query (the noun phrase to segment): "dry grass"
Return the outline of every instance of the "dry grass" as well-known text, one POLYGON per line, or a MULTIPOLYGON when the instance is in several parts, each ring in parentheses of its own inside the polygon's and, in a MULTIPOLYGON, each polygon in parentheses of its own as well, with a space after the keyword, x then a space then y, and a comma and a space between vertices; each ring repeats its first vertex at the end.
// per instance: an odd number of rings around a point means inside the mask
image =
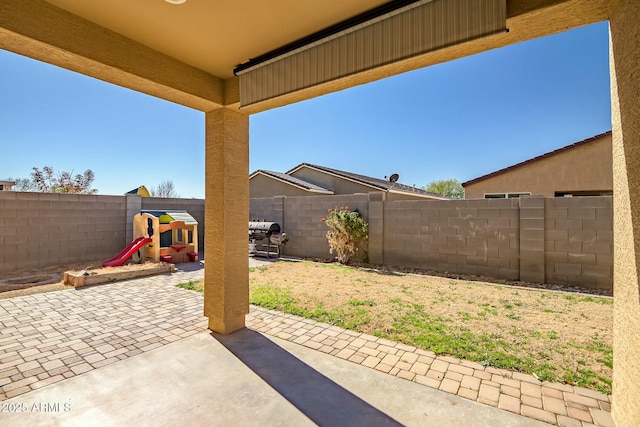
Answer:
POLYGON ((589 295, 514 287, 411 274, 391 274, 352 268, 339 265, 306 262, 290 263, 281 262, 267 266, 251 269, 250 284, 252 303, 339 325, 343 327, 425 348, 440 354, 450 354, 490 365, 534 373, 543 380, 562 381, 610 393, 612 370, 612 299, 589 295))

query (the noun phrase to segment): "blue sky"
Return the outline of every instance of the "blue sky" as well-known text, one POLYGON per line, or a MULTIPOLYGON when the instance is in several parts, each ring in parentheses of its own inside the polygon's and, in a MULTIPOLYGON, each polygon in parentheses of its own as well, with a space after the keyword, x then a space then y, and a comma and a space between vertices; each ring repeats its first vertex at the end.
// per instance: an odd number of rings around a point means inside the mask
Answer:
MULTIPOLYGON (((250 171, 265 169, 284 172, 300 163, 307 162, 381 178, 397 172, 403 184, 422 186, 433 180, 453 178, 465 181, 611 129, 607 22, 594 25, 449 62, 251 116, 250 121, 250 171)), ((0 50, 0 179, 29 176, 32 167, 52 166, 55 170, 79 173, 91 168, 97 176, 93 186, 102 194, 119 195, 142 184, 152 188, 164 180, 172 180, 180 196, 204 198, 204 117, 203 113, 0 50)))

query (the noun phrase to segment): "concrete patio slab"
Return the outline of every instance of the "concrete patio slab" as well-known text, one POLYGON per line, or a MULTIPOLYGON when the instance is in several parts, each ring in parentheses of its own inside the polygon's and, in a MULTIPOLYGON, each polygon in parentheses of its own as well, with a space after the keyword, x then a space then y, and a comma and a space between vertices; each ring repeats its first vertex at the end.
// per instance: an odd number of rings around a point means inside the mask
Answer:
POLYGON ((125 425, 236 426, 296 426, 319 425, 344 426, 542 426, 546 424, 394 377, 279 339, 270 339, 254 331, 246 329, 228 336, 219 336, 203 332, 151 351, 2 402, 3 408, 23 408, 25 412, 2 412, 0 420, 1 425, 57 426, 121 426, 125 425))

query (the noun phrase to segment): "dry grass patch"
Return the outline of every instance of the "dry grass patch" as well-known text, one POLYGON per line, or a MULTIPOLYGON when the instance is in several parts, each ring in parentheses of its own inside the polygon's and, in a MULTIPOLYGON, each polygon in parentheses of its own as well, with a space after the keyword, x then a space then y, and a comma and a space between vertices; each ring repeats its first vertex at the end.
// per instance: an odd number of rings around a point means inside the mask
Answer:
POLYGON ((254 304, 309 318, 430 350, 438 354, 448 354, 485 364, 534 374, 542 380, 561 381, 610 393, 612 372, 612 299, 582 294, 520 288, 422 275, 368 271, 339 265, 307 262, 281 262, 250 269, 250 302, 254 304))

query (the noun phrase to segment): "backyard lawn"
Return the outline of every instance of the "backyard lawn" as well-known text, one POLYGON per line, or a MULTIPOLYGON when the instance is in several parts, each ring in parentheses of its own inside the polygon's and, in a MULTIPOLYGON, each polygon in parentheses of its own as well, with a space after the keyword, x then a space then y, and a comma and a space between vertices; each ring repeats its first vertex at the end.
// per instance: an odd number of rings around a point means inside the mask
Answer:
MULTIPOLYGON (((423 275, 370 271, 340 265, 308 262, 280 262, 250 269, 250 303, 289 313, 430 350, 438 354, 448 354, 492 366, 516 370, 536 375, 540 380, 559 381, 611 393, 612 364, 612 298, 581 294, 521 288, 423 275)), ((198 289, 200 284, 190 283, 180 286, 198 289)))

